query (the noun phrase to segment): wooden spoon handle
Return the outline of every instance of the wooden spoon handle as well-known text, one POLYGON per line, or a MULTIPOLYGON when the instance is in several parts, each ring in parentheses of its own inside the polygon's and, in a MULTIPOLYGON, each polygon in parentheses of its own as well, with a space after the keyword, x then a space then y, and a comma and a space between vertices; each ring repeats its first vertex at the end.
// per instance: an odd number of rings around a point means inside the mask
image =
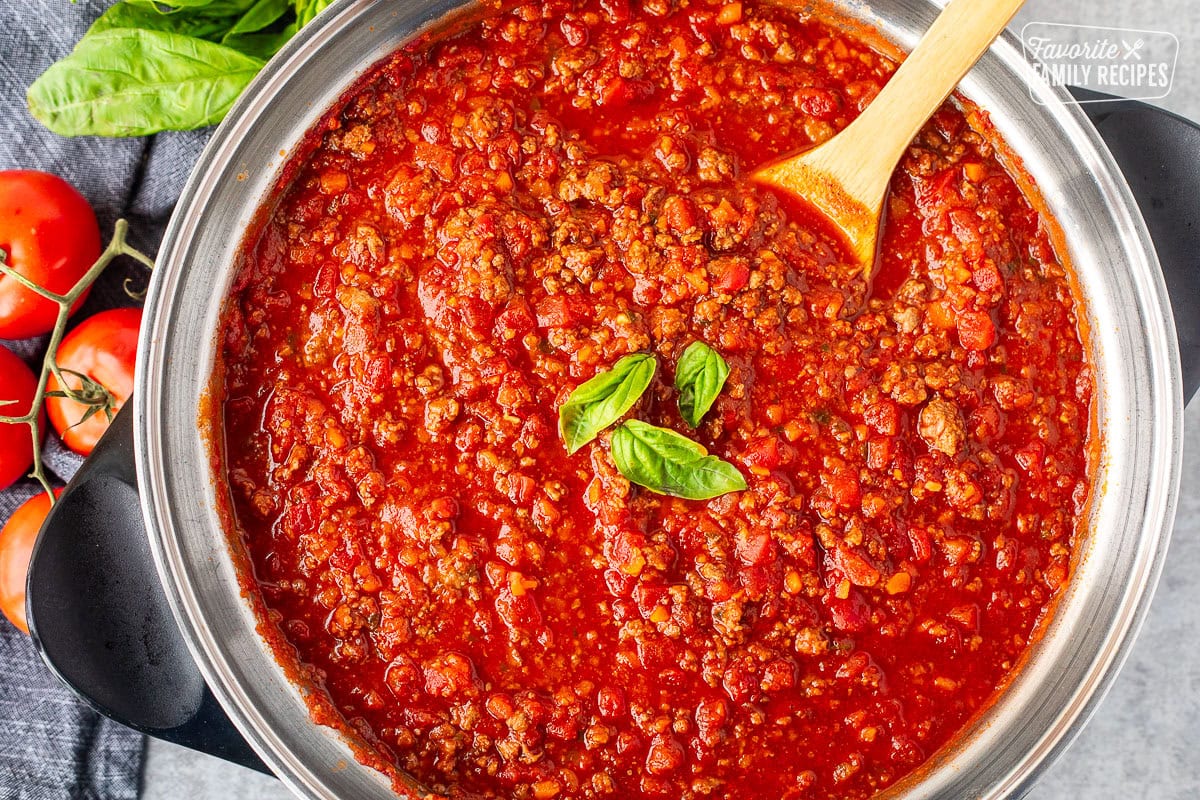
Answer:
MULTIPOLYGON (((921 127, 949 95, 1013 17, 1026 0, 951 0, 912 52, 862 114, 828 145, 841 153, 852 154, 857 162, 853 175, 843 174, 844 188, 852 195, 859 198, 882 197, 897 163, 921 127)), ((835 158, 830 152, 825 158, 835 158)))

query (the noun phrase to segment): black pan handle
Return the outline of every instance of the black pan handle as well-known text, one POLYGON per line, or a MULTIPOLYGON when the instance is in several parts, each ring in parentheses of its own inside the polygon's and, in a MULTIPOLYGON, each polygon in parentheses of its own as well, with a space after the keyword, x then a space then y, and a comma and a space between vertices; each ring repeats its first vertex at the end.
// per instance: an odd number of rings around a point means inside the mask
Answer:
POLYGON ((1105 102, 1087 102, 1082 106, 1108 147, 1128 181, 1152 237, 1166 281, 1175 320, 1182 365, 1184 402, 1191 401, 1200 386, 1200 126, 1187 119, 1138 101, 1120 99, 1073 87, 1071 91, 1080 100, 1105 102))
POLYGON ((97 711, 136 730, 270 774, 224 713, 202 678, 175 623, 153 563, 143 522, 134 465, 132 407, 126 407, 116 416, 110 428, 56 503, 42 528, 32 556, 28 580, 28 620, 35 643, 52 671, 97 711))

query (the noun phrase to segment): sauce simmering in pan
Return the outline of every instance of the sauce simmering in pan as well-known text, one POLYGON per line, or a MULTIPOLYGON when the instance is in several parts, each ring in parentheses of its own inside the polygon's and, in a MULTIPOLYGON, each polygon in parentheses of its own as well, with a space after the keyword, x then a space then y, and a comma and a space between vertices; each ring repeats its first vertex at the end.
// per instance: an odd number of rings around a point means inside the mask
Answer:
POLYGON ((825 226, 744 178, 755 165, 834 135, 868 104, 895 67, 858 40, 797 12, 751 2, 556 0, 495 13, 451 37, 422 41, 386 59, 315 130, 273 208, 250 233, 223 325, 223 466, 232 492, 235 534, 245 545, 282 660, 297 663, 383 763, 408 772, 437 794, 455 798, 867 798, 913 770, 957 735, 1014 671, 1067 575, 1089 487, 1088 440, 1092 387, 1069 283, 1042 221, 997 156, 984 114, 947 104, 923 130, 894 175, 878 274, 857 275, 825 226), (658 493, 632 482, 614 460, 611 424, 570 454, 559 431, 559 409, 578 387, 632 354, 652 355, 656 374, 624 415, 687 436, 738 473, 746 486, 700 501, 658 493), (679 358, 695 341, 707 343, 729 374, 695 429, 680 415, 679 358))

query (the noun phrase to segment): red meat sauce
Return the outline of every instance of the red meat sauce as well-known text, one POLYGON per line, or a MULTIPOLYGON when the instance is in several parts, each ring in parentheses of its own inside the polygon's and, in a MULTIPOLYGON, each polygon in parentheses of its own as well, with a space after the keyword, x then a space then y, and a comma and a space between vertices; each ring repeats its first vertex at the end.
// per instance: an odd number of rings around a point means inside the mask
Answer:
POLYGON ((315 131, 273 207, 250 233, 226 313, 218 388, 223 400, 224 457, 237 539, 245 545, 281 658, 300 667, 381 760, 448 798, 866 798, 913 771, 963 729, 1015 671, 1068 573, 1089 487, 1091 384, 1071 289, 1043 222, 999 159, 984 115, 949 104, 926 126, 894 173, 879 273, 857 274, 829 230, 745 178, 754 165, 833 136, 871 101, 896 66, 861 42, 803 14, 757 3, 558 1, 499 11, 447 38, 424 41, 387 58, 315 131), (557 431, 557 410, 573 388, 635 351, 657 354, 658 376, 629 415, 680 431, 739 468, 750 488, 703 502, 669 498, 631 485, 612 465, 608 432, 569 457, 557 431), (677 357, 696 340, 708 342, 731 366, 726 387, 696 432, 680 419, 672 382, 677 357))

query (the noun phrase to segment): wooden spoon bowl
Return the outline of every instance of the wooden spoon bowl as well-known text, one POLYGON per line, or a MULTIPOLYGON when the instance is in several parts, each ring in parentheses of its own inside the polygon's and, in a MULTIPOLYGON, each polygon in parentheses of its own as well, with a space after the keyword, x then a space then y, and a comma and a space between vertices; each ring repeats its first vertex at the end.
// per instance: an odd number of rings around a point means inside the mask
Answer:
POLYGON ((850 255, 868 275, 874 268, 885 197, 893 171, 914 137, 1023 5, 1025 0, 951 0, 916 47, 862 114, 837 135, 819 146, 761 167, 750 178, 805 201, 830 220, 844 234, 850 255))

